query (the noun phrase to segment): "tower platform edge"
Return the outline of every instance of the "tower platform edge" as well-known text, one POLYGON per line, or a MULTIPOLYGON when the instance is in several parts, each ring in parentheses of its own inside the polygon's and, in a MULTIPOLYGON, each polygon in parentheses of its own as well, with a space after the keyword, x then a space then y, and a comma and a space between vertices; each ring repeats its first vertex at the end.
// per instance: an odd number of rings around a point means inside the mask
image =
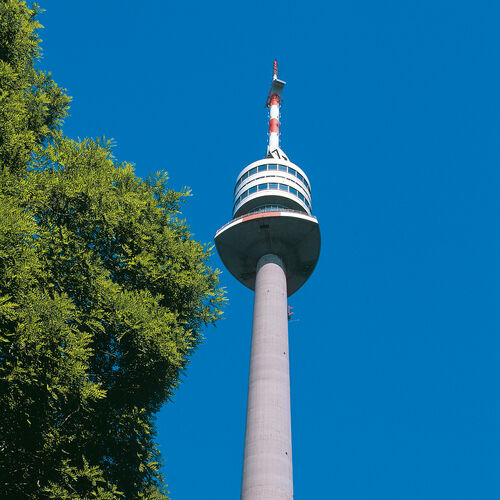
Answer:
POLYGON ((254 212, 234 219, 217 231, 214 239, 217 250, 225 266, 236 279, 251 290, 255 289, 256 268, 258 260, 265 254, 275 254, 281 258, 285 266, 287 282, 287 295, 291 296, 305 283, 314 270, 320 254, 321 240, 319 225, 316 217, 300 212, 285 211, 254 212))

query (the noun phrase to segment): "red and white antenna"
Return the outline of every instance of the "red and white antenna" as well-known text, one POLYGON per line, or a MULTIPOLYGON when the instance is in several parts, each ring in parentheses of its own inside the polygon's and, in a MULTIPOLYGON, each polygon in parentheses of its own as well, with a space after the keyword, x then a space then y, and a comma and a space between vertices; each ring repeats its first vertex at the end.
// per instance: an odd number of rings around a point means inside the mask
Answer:
POLYGON ((280 124, 279 120, 280 116, 280 111, 281 93, 284 87, 285 83, 284 81, 278 79, 277 60, 274 60, 273 77, 271 88, 266 103, 266 107, 270 108, 269 135, 268 156, 273 156, 273 153, 279 155, 279 128, 280 124))

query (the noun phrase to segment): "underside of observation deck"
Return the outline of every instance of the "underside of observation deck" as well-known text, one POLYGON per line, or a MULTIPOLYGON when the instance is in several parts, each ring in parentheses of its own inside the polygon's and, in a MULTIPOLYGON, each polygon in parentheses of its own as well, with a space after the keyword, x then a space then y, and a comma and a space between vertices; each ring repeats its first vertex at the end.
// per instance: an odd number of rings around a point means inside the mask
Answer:
POLYGON ((257 262, 264 254, 274 254, 281 258, 285 266, 287 282, 287 293, 289 297, 302 286, 312 273, 319 257, 321 242, 319 227, 316 218, 299 212, 283 211, 271 211, 249 214, 235 219, 218 231, 215 237, 216 248, 225 266, 235 278, 250 289, 255 290, 255 282, 257 262))

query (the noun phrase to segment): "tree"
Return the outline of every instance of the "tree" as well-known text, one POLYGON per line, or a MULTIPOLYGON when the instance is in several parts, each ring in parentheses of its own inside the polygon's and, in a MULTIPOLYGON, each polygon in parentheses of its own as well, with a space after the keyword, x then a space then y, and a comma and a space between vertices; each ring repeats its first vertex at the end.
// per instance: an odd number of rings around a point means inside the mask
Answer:
POLYGON ((62 135, 61 124, 71 101, 49 76, 33 67, 39 57, 38 8, 17 0, 0 0, 0 489, 6 498, 167 498, 155 442, 154 415, 171 397, 192 352, 201 341, 201 329, 219 318, 224 298, 216 273, 208 265, 210 249, 194 241, 184 221, 180 219, 180 205, 189 193, 169 190, 164 172, 144 181, 136 176, 131 165, 114 160, 111 143, 102 139, 74 141, 62 135))

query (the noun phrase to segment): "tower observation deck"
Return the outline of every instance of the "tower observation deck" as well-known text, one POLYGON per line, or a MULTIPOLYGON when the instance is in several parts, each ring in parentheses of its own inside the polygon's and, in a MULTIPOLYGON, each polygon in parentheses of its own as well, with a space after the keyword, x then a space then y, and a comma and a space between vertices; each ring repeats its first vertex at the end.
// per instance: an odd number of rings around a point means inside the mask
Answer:
POLYGON ((281 95, 286 82, 278 79, 276 60, 271 87, 266 103, 269 113, 269 141, 266 157, 249 164, 238 174, 235 187, 231 221, 218 230, 215 236, 216 248, 225 266, 238 281, 255 291, 244 460, 241 499, 246 500, 291 500, 293 496, 287 308, 287 298, 299 289, 309 278, 319 258, 321 238, 317 219, 312 214, 311 185, 304 171, 290 160, 279 146, 279 127, 281 95))

